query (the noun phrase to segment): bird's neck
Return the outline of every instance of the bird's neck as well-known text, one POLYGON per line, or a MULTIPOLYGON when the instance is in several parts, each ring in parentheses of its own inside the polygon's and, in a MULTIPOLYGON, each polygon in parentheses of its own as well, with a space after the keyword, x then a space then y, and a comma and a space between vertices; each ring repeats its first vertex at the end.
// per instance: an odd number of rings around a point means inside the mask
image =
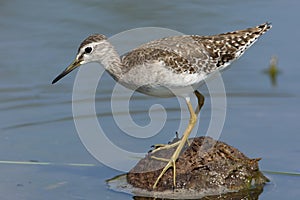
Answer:
POLYGON ((119 80, 122 75, 122 65, 121 60, 119 55, 112 45, 110 44, 107 48, 107 49, 105 57, 104 55, 100 62, 104 67, 105 69, 114 79, 119 80))

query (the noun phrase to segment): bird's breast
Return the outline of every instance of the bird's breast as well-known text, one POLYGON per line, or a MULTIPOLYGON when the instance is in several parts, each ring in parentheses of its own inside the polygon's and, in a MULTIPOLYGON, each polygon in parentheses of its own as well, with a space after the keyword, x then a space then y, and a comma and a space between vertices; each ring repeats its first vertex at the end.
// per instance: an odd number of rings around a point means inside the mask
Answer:
POLYGON ((176 73, 165 66, 163 62, 156 62, 154 63, 146 63, 142 65, 136 66, 131 69, 122 76, 118 81, 119 83, 128 88, 148 95, 161 97, 165 97, 180 96, 180 95, 185 96, 190 93, 197 89, 206 77, 206 75, 201 73, 195 73, 191 74, 187 72, 180 73, 176 73))

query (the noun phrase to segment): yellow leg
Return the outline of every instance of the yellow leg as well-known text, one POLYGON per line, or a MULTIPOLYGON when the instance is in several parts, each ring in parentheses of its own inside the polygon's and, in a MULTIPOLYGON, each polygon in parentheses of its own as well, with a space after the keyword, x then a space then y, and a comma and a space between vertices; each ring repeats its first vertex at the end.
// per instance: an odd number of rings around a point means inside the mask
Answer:
MULTIPOLYGON (((197 120, 197 116, 193 109, 193 108, 190 102, 190 98, 189 99, 187 96, 186 101, 190 114, 190 118, 188 126, 183 134, 183 136, 178 143, 178 146, 173 154, 170 159, 166 159, 154 157, 152 158, 160 160, 165 161, 167 162, 166 166, 165 166, 160 174, 156 180, 156 181, 153 186, 153 190, 154 189, 156 188, 158 183, 161 178, 170 167, 173 167, 173 185, 176 186, 176 167, 175 163, 180 153, 188 139, 189 136, 197 120)), ((196 93, 195 91, 195 93, 198 99, 198 101, 199 103, 199 99, 196 93)), ((199 111, 201 107, 198 105, 200 107, 199 109, 199 111)))
MULTIPOLYGON (((198 117, 198 115, 201 109, 204 104, 204 99, 205 99, 203 95, 199 92, 197 90, 195 91, 194 92, 195 96, 196 95, 198 102, 197 109, 196 107, 195 113, 198 117)), ((187 142, 190 147, 190 143, 188 139, 187 142)))
POLYGON ((204 99, 205 99, 203 95, 199 92, 197 90, 193 93, 196 95, 198 102, 197 109, 196 107, 195 114, 198 115, 201 109, 204 104, 204 99))
MULTIPOLYGON (((169 144, 160 144, 152 145, 156 148, 150 151, 153 153, 154 153, 161 150, 165 149, 169 149, 179 145, 180 144, 180 140, 173 143, 169 144)), ((196 96, 198 101, 197 109, 196 107, 195 114, 198 115, 201 109, 204 104, 204 99, 205 99, 203 95, 199 92, 197 90, 193 92, 196 96)), ((156 159, 158 157, 151 156, 156 159)), ((178 134, 176 131, 177 136, 178 138, 178 134)), ((187 141, 189 145, 189 141, 187 141)))

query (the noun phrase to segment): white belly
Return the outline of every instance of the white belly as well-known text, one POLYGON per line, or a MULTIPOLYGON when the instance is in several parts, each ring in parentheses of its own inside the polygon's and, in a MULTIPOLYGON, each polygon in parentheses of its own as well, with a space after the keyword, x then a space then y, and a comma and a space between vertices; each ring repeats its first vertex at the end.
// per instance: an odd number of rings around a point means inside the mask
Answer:
POLYGON ((186 96, 196 90, 203 82, 203 80, 208 76, 205 74, 200 74, 196 73, 194 74, 190 74, 186 72, 178 74, 161 65, 161 63, 157 63, 150 65, 141 65, 133 68, 122 76, 118 81, 121 84, 128 88, 148 95, 162 97, 186 96))

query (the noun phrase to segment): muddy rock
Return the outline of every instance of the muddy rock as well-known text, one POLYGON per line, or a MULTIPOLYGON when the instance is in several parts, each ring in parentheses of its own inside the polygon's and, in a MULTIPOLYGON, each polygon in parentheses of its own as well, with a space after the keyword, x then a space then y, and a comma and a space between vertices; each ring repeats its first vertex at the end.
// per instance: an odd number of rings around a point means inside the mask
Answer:
POLYGON ((189 146, 187 143, 176 163, 176 187, 173 186, 173 167, 169 168, 158 183, 157 188, 153 189, 153 185, 162 170, 166 164, 166 162, 152 158, 152 156, 163 158, 170 158, 176 147, 165 150, 161 150, 154 153, 149 152, 146 157, 140 160, 137 164, 127 175, 127 182, 134 187, 149 191, 186 190, 201 192, 205 192, 218 194, 230 192, 234 192, 264 185, 268 180, 259 170, 258 161, 261 159, 251 159, 247 157, 237 149, 223 142, 217 141, 209 137, 198 137, 189 140, 189 146))

